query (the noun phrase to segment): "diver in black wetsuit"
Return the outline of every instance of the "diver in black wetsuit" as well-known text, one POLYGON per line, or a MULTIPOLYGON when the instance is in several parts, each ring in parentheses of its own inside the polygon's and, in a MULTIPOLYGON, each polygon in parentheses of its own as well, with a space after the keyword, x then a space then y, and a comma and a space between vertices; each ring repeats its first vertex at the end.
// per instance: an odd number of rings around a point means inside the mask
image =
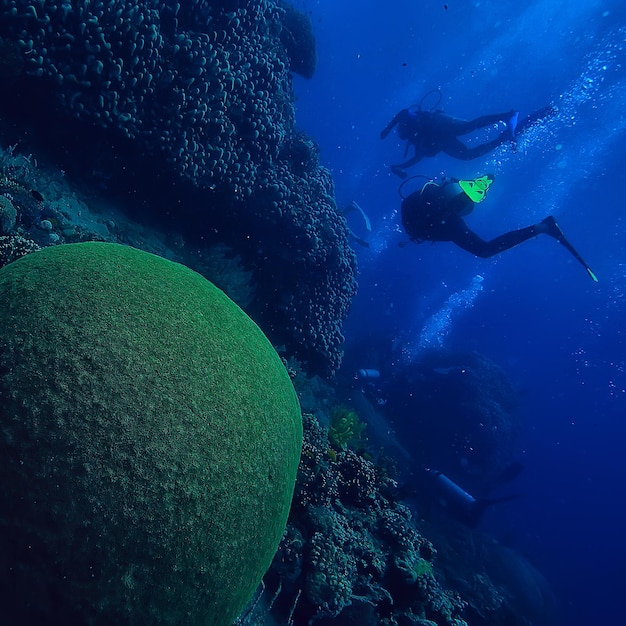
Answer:
POLYGON ((396 125, 399 139, 406 140, 405 156, 412 146, 414 155, 406 161, 391 167, 393 172, 403 178, 407 176, 405 169, 417 163, 425 157, 432 157, 442 152, 460 160, 471 160, 485 155, 505 142, 514 140, 516 136, 535 122, 556 112, 553 107, 546 107, 531 114, 518 123, 519 113, 515 111, 482 116, 469 121, 456 118, 448 115, 439 110, 422 110, 418 105, 400 111, 380 134, 381 139, 385 139, 396 125), (466 146, 458 137, 479 129, 499 123, 505 122, 508 128, 491 140, 472 147, 466 146))
POLYGON ((461 181, 449 179, 440 184, 430 181, 425 184, 422 189, 411 194, 404 199, 401 206, 402 224, 411 241, 417 242, 430 241, 451 241, 461 248, 481 258, 488 258, 515 246, 540 234, 547 234, 560 241, 564 236, 553 217, 549 216, 537 224, 503 234, 489 241, 485 241, 469 229, 462 217, 471 212, 475 203, 483 199, 489 186, 493 180, 493 176, 487 175, 472 181, 461 181))
POLYGON ((392 171, 402 177, 406 177, 405 169, 417 163, 425 157, 432 157, 441 152, 462 160, 472 160, 490 152, 506 141, 513 139, 518 117, 517 111, 482 116, 468 121, 450 116, 438 110, 425 111, 416 106, 399 111, 381 133, 381 139, 385 139, 396 125, 399 139, 407 141, 405 156, 412 146, 414 155, 403 163, 391 166, 392 171), (499 123, 506 122, 508 129, 490 141, 471 147, 466 146, 458 137, 479 129, 499 123))

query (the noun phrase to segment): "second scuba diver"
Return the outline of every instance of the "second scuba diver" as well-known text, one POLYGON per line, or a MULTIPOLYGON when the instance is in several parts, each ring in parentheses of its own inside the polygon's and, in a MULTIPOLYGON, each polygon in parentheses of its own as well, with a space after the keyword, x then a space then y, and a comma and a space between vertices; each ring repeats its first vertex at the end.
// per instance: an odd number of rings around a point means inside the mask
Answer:
POLYGON ((518 112, 514 110, 481 116, 471 120, 466 120, 453 117, 434 107, 424 111, 421 106, 429 91, 419 104, 399 111, 380 134, 381 139, 385 139, 394 127, 397 127, 397 136, 406 143, 404 155, 412 148, 414 155, 404 162, 390 167, 392 172, 404 179, 407 175, 406 169, 427 157, 433 157, 442 152, 460 160, 471 160, 483 156, 508 141, 512 141, 521 133, 537 121, 555 114, 556 110, 552 107, 546 107, 532 113, 520 121, 518 112), (499 123, 505 123, 507 128, 489 141, 470 147, 464 144, 458 137, 499 123))
POLYGON ((482 201, 494 179, 493 175, 486 175, 473 180, 446 179, 440 184, 430 180, 419 190, 403 198, 401 209, 402 224, 411 241, 418 243, 425 241, 451 241, 459 247, 481 258, 489 258, 541 234, 549 235, 561 243, 585 268, 590 277, 597 283, 597 277, 565 237, 552 215, 537 223, 520 229, 508 232, 488 241, 482 239, 468 227, 463 218, 473 210, 475 204, 482 201))

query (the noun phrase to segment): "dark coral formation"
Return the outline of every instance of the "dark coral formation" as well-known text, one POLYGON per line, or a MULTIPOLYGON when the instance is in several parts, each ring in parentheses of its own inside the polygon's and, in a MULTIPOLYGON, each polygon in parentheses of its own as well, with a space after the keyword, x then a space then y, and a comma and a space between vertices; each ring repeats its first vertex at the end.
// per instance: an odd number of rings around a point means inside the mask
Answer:
POLYGON ((243 215, 242 219, 253 226, 249 232, 249 241, 257 245, 249 252, 255 255, 254 267, 266 266, 256 275, 265 298, 265 309, 257 312, 263 327, 278 344, 285 343, 291 353, 307 364, 309 371, 328 373, 339 366, 343 342, 342 325, 356 290, 356 258, 349 244, 345 220, 338 211, 334 199, 334 186, 329 171, 319 167, 312 145, 303 147, 301 135, 296 141, 297 149, 291 141, 287 161, 276 163, 271 172, 272 180, 257 190, 244 210, 255 207, 255 216, 243 215), (304 169, 300 175, 293 170, 304 169))
POLYGON ((285 1, 282 5, 285 11, 280 37, 289 57, 292 70, 305 78, 312 78, 316 68, 317 59, 315 39, 308 16, 296 10, 285 1))
POLYGON ((490 359, 475 353, 456 353, 445 351, 432 351, 423 355, 418 361, 397 368, 386 385, 385 392, 388 399, 383 411, 397 427, 399 436, 411 441, 412 451, 424 466, 434 468, 456 478, 469 487, 467 480, 485 484, 512 462, 519 426, 515 410, 517 406, 517 393, 503 370, 490 359))
MULTIPOLYGON (((206 192, 202 206, 195 206, 194 229, 201 223, 205 235, 226 229, 225 239, 255 272, 263 294, 263 307, 253 312, 274 338, 317 371, 331 372, 340 364, 342 345, 341 326, 355 291, 355 257, 349 246, 346 224, 336 208, 331 175, 319 165, 315 144, 295 131, 291 71, 310 76, 315 68, 315 45, 308 17, 285 4, 267 0, 196 1, 187 3, 163 0, 78 3, 13 1, 0 4, 0 38, 19 49, 24 66, 16 91, 48 85, 47 98, 39 98, 51 110, 53 97, 64 115, 75 122, 104 130, 106 139, 132 143, 135 153, 163 163, 172 174, 206 192)), ((179 208, 181 222, 190 218, 189 209, 179 208)), ((120 165, 122 149, 109 156, 120 165)))
POLYGON ((138 2, 120 0, 73 5, 68 2, 34 3, 20 0, 4 4, 2 35, 18 44, 25 61, 24 73, 57 83, 57 95, 63 108, 74 117, 109 128, 129 138, 141 140, 143 146, 156 153, 161 152, 180 174, 205 187, 227 181, 234 191, 250 193, 263 161, 277 157, 283 139, 294 123, 288 58, 283 47, 271 44, 279 38, 284 11, 271 2, 236 2, 220 3, 204 2, 183 3, 158 1, 138 2))

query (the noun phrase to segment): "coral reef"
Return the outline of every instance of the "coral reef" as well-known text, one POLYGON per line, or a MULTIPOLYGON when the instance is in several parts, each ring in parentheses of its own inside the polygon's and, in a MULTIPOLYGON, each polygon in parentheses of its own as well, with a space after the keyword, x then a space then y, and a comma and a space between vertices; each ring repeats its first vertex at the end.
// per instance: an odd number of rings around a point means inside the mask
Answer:
POLYGON ((17 216, 17 212, 10 198, 5 195, 0 195, 0 234, 5 234, 10 232, 15 226, 17 216))
POLYGON ((292 70, 305 78, 312 78, 316 69, 317 59, 315 39, 308 16, 297 10, 287 2, 282 2, 281 5, 284 10, 280 37, 290 60, 290 66, 292 70))
POLYGON ((40 249, 40 247, 33 241, 25 238, 19 235, 11 235, 9 236, 0 236, 0 268, 25 255, 40 249))
MULTIPOLYGON (((339 214, 334 199, 334 186, 329 173, 318 166, 300 176, 292 172, 291 167, 300 168, 305 161, 301 154, 291 153, 292 164, 276 163, 272 171, 272 179, 256 192, 251 200, 256 208, 255 216, 242 217, 251 227, 248 241, 254 245, 253 254, 242 254, 256 269, 255 276, 263 293, 267 295, 265 308, 254 315, 276 344, 285 344, 290 352, 304 364, 310 373, 330 374, 340 365, 343 342, 342 325, 356 291, 356 258, 349 244, 345 218, 339 214), (257 258, 259 246, 264 252, 263 259, 257 258)), ((308 157, 317 163, 316 153, 310 152, 308 157)))
POLYGON ((381 463, 376 464, 350 451, 338 453, 336 459, 327 454, 327 432, 312 415, 305 414, 303 452, 289 522, 278 551, 252 606, 237 622, 238 626, 247 626, 278 623, 359 626, 466 626, 471 623, 486 626, 537 624, 548 626, 557 623, 554 599, 543 578, 521 557, 488 537, 459 524, 432 524, 416 519, 410 510, 396 499, 395 483, 381 463), (351 480, 346 475, 372 475, 374 481, 360 480, 360 497, 356 498, 341 487, 351 480), (355 466, 346 472, 347 465, 355 466))
POLYGON ((409 509, 392 498, 396 485, 382 464, 376 464, 352 450, 342 450, 333 455, 328 454, 328 432, 313 415, 304 414, 304 437, 303 450, 288 527, 271 568, 265 578, 267 588, 279 589, 279 599, 273 603, 275 610, 292 612, 296 623, 330 624, 337 620, 344 625, 393 624, 410 615, 426 617, 441 625, 465 626, 462 616, 466 604, 456 593, 439 585, 433 569, 437 554, 432 544, 418 531, 409 509))
POLYGON ((273 556, 285 528, 301 450, 302 426, 297 398, 283 364, 259 328, 217 288, 187 267, 126 246, 102 242, 53 246, 18 259, 0 270, 0 553, 0 593, 4 623, 144 624, 230 625, 252 595, 273 556))
MULTIPOLYGON (((311 76, 315 65, 315 44, 308 17, 289 5, 266 0, 193 1, 189 3, 125 0, 76 5, 66 2, 33 3, 19 0, 0 6, 0 37, 18 48, 24 65, 17 93, 31 94, 15 105, 19 116, 40 101, 50 116, 55 101, 63 116, 64 127, 70 119, 82 125, 77 140, 84 136, 83 155, 89 160, 100 159, 91 170, 106 170, 114 165, 121 176, 130 166, 122 157, 130 153, 129 163, 144 162, 152 180, 155 170, 178 178, 205 192, 202 204, 191 209, 178 203, 178 220, 194 222, 189 228, 204 237, 220 232, 221 242, 234 248, 261 287, 263 306, 250 311, 276 343, 282 343, 312 371, 332 374, 340 363, 343 340, 341 329, 355 291, 355 256, 349 245, 346 224, 336 207, 330 174, 318 164, 316 146, 295 130, 291 71, 311 76), (96 140, 101 145, 122 145, 94 156, 91 147, 96 140), (93 127, 101 128, 105 136, 94 136, 93 127)), ((60 125, 57 119, 44 123, 46 134, 60 125)), ((171 216, 171 205, 153 210, 171 216)), ((50 143, 66 142, 68 138, 56 135, 50 143)), ((31 118, 41 118, 41 108, 31 118)))
POLYGON ((293 123, 288 58, 282 46, 271 47, 271 42, 279 37, 284 11, 269 1, 216 3, 201 1, 188 3, 121 0, 76 5, 52 2, 40 5, 20 0, 4 7, 0 32, 6 41, 17 45, 24 60, 24 74, 55 82, 61 106, 74 117, 112 129, 126 137, 140 139, 144 147, 156 153, 163 152, 178 172, 204 187, 225 181, 243 193, 252 188, 260 157, 276 158, 282 137, 293 123))
POLYGON ((517 625, 535 623, 547 626, 555 624, 553 599, 545 582, 521 557, 489 538, 449 519, 427 522, 399 500, 403 491, 395 481, 394 462, 381 453, 374 461, 367 450, 336 449, 331 445, 329 434, 334 409, 341 407, 339 415, 355 411, 351 404, 337 401, 337 391, 304 377, 296 362, 289 369, 298 394, 307 397, 306 405, 316 414, 304 412, 304 443, 289 522, 281 544, 254 602, 238 621, 237 626, 258 626, 278 623, 329 626, 339 623, 345 626, 465 626, 472 624, 487 626, 517 625))

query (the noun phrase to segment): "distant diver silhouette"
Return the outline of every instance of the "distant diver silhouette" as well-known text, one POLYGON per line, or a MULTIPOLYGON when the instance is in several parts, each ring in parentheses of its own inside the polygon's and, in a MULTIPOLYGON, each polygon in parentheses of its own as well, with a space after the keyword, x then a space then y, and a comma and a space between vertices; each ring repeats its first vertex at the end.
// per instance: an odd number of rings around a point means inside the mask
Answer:
POLYGON ((424 467, 422 479, 424 483, 422 487, 432 502, 448 513, 454 519, 470 527, 475 528, 487 509, 495 504, 512 500, 518 498, 517 494, 498 497, 474 497, 440 471, 424 467))
POLYGON ((514 110, 500 113, 485 115, 469 120, 460 119, 446 114, 441 110, 435 108, 439 101, 430 109, 422 110, 422 103, 429 94, 438 91, 434 90, 424 96, 419 104, 399 111, 380 134, 381 139, 385 139, 394 127, 397 127, 397 134, 400 139, 407 142, 403 156, 407 156, 409 149, 413 148, 413 156, 404 162, 390 166, 394 174, 403 178, 407 176, 406 169, 427 157, 433 157, 442 152, 460 160, 471 160, 483 156, 508 141, 512 141, 535 123, 552 115, 557 111, 554 107, 544 107, 519 120, 519 112, 514 110), (466 145, 458 138, 474 131, 494 125, 501 122, 506 124, 506 129, 490 140, 472 147, 466 145))

